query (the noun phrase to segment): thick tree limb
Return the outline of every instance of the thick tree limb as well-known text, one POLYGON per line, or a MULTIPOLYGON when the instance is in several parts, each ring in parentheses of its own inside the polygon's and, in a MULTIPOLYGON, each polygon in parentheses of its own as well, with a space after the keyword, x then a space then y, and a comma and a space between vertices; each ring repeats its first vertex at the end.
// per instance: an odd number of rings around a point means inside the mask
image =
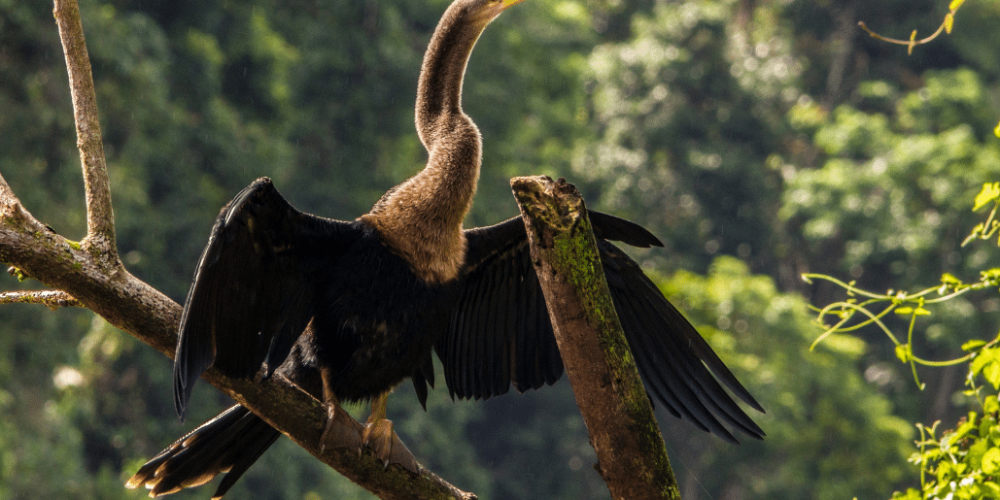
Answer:
POLYGON ((511 185, 526 225, 532 260, 542 288, 563 362, 599 461, 597 469, 607 483, 613 498, 625 500, 680 499, 679 491, 650 402, 643 387, 613 304, 583 200, 574 186, 563 181, 553 182, 549 177, 520 177, 511 180, 511 185))
MULTIPOLYGON (((88 233, 82 242, 73 242, 57 234, 32 216, 0 175, 0 260, 60 292, 17 292, 24 303, 32 293, 39 298, 54 293, 57 300, 75 301, 98 314, 113 325, 173 358, 181 307, 163 294, 130 274, 118 259, 108 176, 103 150, 92 77, 76 0, 55 0, 55 13, 63 43, 70 77, 77 131, 87 195, 88 233)), ((362 455, 346 450, 319 451, 319 442, 327 417, 319 402, 290 382, 278 376, 262 383, 229 379, 210 369, 203 377, 288 436, 312 454, 351 480, 383 499, 472 499, 475 495, 461 491, 424 468, 419 476, 394 467, 387 470, 371 453, 362 455)), ((6 302, 12 302, 19 297, 12 294, 6 302)))

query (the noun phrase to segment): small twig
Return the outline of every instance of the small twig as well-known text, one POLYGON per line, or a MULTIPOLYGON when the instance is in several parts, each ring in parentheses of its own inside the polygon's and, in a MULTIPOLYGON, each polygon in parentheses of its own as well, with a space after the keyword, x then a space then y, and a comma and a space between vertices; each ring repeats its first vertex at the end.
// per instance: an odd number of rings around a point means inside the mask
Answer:
POLYGON ((107 269, 121 268, 117 253, 109 177, 102 142, 102 137, 92 73, 77 2, 73 0, 54 0, 54 11, 65 55, 72 97, 77 136, 77 145, 80 151, 86 195, 88 229, 86 238, 81 242, 84 248, 90 250, 107 269))
POLYGON ((959 297, 969 291, 997 287, 996 278, 991 273, 983 272, 980 283, 966 284, 947 274, 942 279, 942 285, 928 288, 915 293, 891 290, 884 294, 869 292, 855 287, 854 282, 846 283, 833 277, 820 274, 805 274, 801 277, 808 283, 818 280, 828 281, 842 288, 852 297, 861 296, 869 299, 857 304, 854 298, 829 304, 821 309, 813 307, 817 314, 817 321, 825 329, 809 348, 814 349, 831 335, 849 333, 874 324, 896 345, 896 353, 901 361, 910 364, 914 379, 920 388, 925 388, 918 378, 917 365, 936 367, 952 366, 970 361, 983 349, 992 348, 1000 342, 1000 335, 989 342, 982 345, 963 357, 940 361, 925 359, 915 355, 912 348, 917 317, 931 313, 923 307, 959 297), (882 320, 892 312, 910 317, 906 343, 902 342, 882 320), (887 303, 885 308, 876 313, 869 310, 873 305, 887 303), (839 320, 832 326, 825 324, 827 316, 836 316, 839 320), (855 313, 867 318, 845 327, 854 319, 855 313), (940 294, 937 298, 925 298, 933 293, 940 294))
POLYGON ((0 293, 0 304, 24 303, 27 304, 42 304, 54 310, 60 307, 84 307, 86 306, 72 296, 65 292, 52 290, 45 290, 41 291, 13 291, 0 293))
POLYGON ((949 6, 950 11, 946 14, 944 19, 938 29, 931 35, 920 40, 916 40, 917 30, 913 30, 909 40, 903 40, 882 36, 869 29, 863 21, 858 22, 858 25, 872 37, 885 42, 900 45, 908 46, 908 55, 912 55, 914 46, 929 43, 938 37, 942 32, 951 33, 954 21, 954 15, 964 2, 964 0, 952 0, 949 6))

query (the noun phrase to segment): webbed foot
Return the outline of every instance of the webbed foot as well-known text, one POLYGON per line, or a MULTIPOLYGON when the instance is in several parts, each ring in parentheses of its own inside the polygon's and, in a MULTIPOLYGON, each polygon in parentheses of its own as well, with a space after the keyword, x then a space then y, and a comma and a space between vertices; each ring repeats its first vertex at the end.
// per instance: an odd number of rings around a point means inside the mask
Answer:
POLYGON ((345 411, 337 403, 324 403, 328 415, 326 425, 320 441, 321 451, 343 448, 349 448, 360 453, 362 449, 362 432, 365 428, 345 411))
POLYGON ((368 422, 361 434, 364 445, 372 450, 387 468, 391 464, 397 464, 410 471, 419 474, 419 466, 414 456, 393 430, 393 423, 389 420, 383 418, 368 422))

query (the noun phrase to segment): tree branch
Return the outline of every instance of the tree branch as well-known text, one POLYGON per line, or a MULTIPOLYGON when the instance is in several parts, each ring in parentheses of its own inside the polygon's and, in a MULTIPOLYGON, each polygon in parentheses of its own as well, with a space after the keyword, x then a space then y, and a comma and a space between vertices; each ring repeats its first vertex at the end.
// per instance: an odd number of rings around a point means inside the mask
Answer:
POLYGON ((44 291, 13 291, 0 293, 0 304, 22 303, 31 304, 42 304, 54 310, 60 307, 83 307, 83 304, 70 295, 62 291, 46 290, 44 291))
MULTIPOLYGON (((79 243, 68 240, 33 218, 0 175, 0 260, 59 292, 32 292, 10 295, 8 302, 27 302, 32 293, 44 303, 45 294, 53 294, 92 310, 116 327, 134 336, 172 359, 174 353, 181 306, 129 273, 119 261, 116 249, 109 183, 103 150, 92 77, 76 0, 55 0, 55 13, 64 47, 72 91, 75 117, 87 197, 88 235, 79 243)), ((396 467, 385 469, 381 461, 369 453, 361 455, 344 449, 319 452, 320 437, 326 421, 326 413, 318 401, 287 380, 276 376, 263 383, 226 378, 210 369, 203 378, 261 417, 315 456, 351 480, 383 499, 473 499, 475 495, 461 491, 425 469, 416 475, 396 467)))
POLYGON ((85 42, 77 0, 54 0, 54 12, 66 60, 73 105, 77 136, 77 145, 80 152, 86 195, 88 231, 81 245, 99 256, 98 262, 109 271, 123 269, 118 257, 116 243, 110 184, 104 152, 95 91, 90 61, 85 42))
POLYGON ((662 437, 615 310, 582 197, 573 185, 542 176, 513 178, 511 185, 526 225, 532 260, 542 288, 563 362, 599 461, 597 468, 615 499, 680 499, 679 489, 668 459, 662 437))

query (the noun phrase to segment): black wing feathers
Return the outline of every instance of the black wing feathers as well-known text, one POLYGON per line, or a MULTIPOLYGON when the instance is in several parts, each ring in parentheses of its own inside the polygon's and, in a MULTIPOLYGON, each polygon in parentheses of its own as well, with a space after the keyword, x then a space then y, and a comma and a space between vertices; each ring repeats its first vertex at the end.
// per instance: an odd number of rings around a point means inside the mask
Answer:
POLYGON ((321 242, 336 240, 330 236, 343 230, 348 224, 323 219, 300 212, 288 204, 267 178, 258 180, 239 193, 220 213, 196 270, 181 319, 174 369, 175 407, 182 418, 194 384, 199 376, 211 365, 230 377, 251 377, 266 363, 265 377, 282 362, 312 316, 313 308, 307 277, 310 271, 312 247, 321 242))
MULTIPOLYGON (((705 342, 689 323, 665 300, 655 286, 641 271, 637 264, 608 242, 600 243, 610 289, 628 341, 641 373, 649 389, 674 415, 688 418, 698 426, 734 443, 736 439, 720 424, 719 419, 751 436, 760 437, 764 433, 730 398, 709 371, 730 373, 716 356, 717 365, 710 360, 698 357, 691 345, 705 342), (617 272, 608 272, 609 267, 615 268, 617 272)), ((747 394, 747 404, 759 409, 760 405, 747 394)))
MULTIPOLYGON (((467 261, 447 334, 435 346, 445 368, 446 382, 453 397, 484 399, 508 392, 511 382, 519 392, 553 383, 562 375, 563 367, 538 280, 530 259, 523 222, 517 217, 493 226, 466 231, 468 244, 467 261)), ((763 411, 688 321, 673 307, 636 263, 607 240, 621 241, 637 247, 662 246, 661 242, 644 228, 626 220, 596 212, 589 212, 612 296, 632 353, 649 392, 673 414, 691 421, 700 428, 735 443, 735 439, 723 423, 753 437, 763 437, 763 432, 735 403, 719 382, 756 410, 763 411)))
POLYGON ((588 211, 588 217, 591 223, 595 236, 599 239, 621 242, 637 248, 662 247, 662 243, 657 237, 641 226, 625 219, 594 211, 588 211))

